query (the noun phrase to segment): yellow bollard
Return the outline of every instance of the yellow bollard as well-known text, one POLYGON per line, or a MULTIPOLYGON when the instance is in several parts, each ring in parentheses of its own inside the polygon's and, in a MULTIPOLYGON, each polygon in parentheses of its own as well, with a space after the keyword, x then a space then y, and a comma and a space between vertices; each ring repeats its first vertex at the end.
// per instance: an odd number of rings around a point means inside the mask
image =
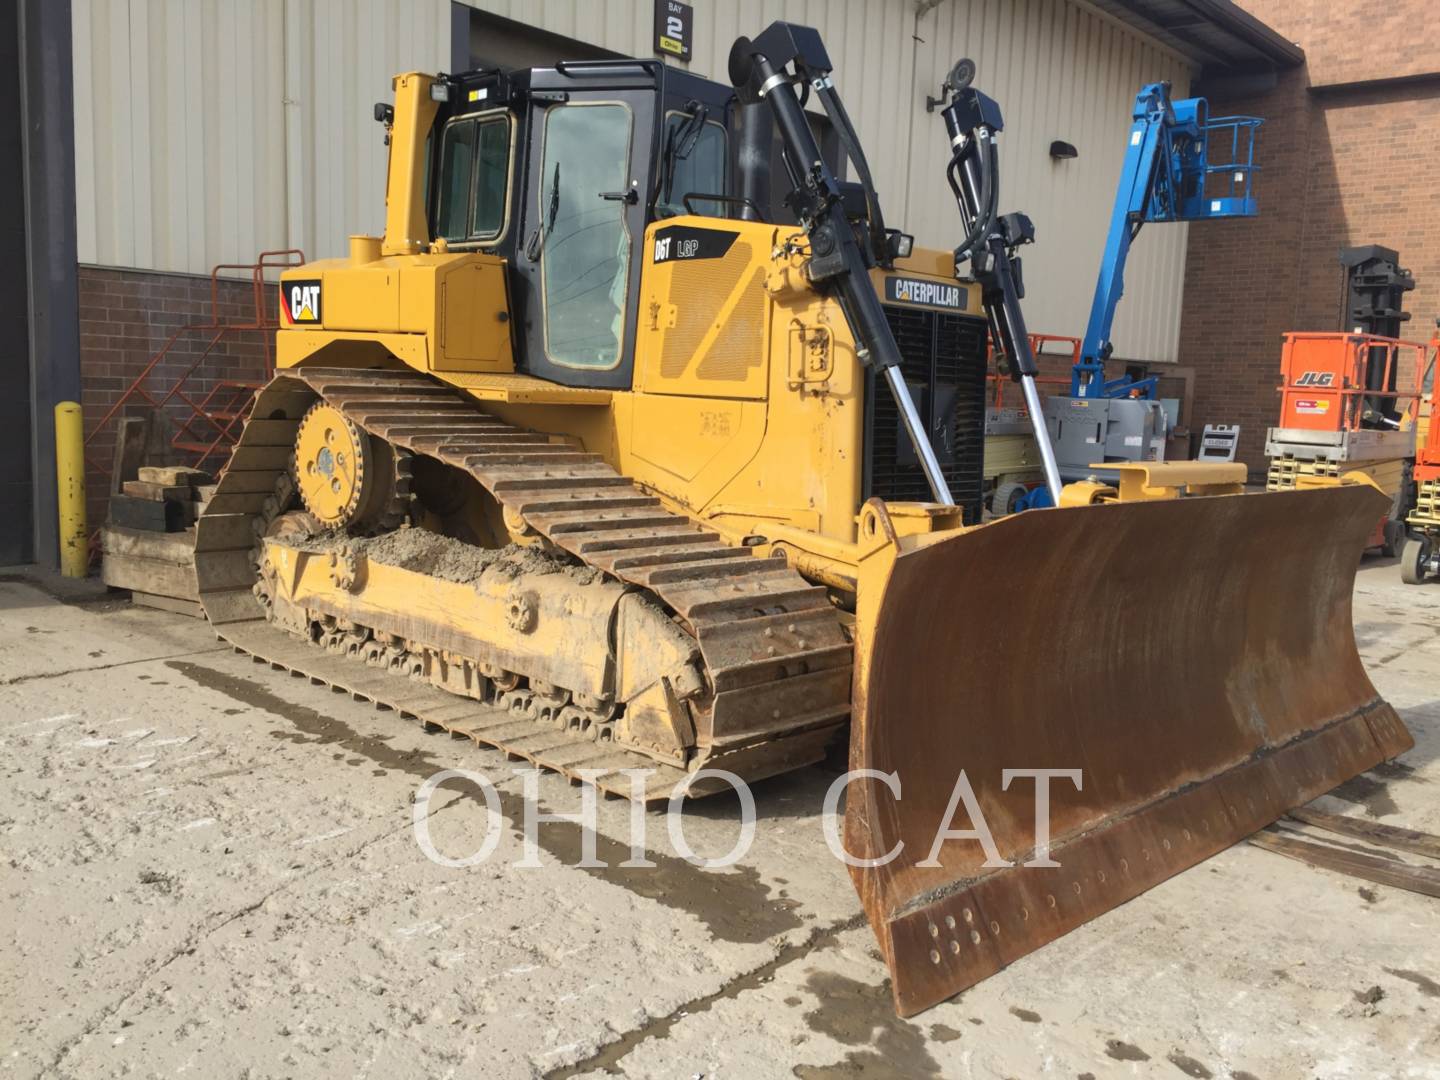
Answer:
POLYGON ((55 405, 55 436, 58 506, 60 569, 65 577, 85 577, 88 571, 88 533, 86 521, 86 493, 83 442, 83 412, 79 403, 67 401, 55 405))

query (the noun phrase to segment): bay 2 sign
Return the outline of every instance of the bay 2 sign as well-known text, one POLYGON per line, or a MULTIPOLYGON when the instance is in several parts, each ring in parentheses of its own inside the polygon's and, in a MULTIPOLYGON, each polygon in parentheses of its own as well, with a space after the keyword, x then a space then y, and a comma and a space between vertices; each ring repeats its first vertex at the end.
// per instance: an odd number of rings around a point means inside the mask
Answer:
POLYGON ((691 5, 673 0, 656 0, 655 11, 655 50, 657 54, 669 56, 688 62, 692 54, 693 10, 691 5))

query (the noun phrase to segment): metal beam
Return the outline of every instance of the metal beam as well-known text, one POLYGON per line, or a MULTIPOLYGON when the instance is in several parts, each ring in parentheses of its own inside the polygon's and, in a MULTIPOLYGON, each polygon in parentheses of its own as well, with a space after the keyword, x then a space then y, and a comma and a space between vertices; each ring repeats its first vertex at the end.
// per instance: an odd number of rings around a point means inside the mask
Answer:
POLYGON ((1300 66, 1305 60, 1304 50, 1297 44, 1287 39, 1275 30, 1230 0, 1180 0, 1197 14, 1246 43, 1279 66, 1287 68, 1300 66))
POLYGON ((1175 0, 1188 14, 1162 15, 1155 0, 1093 0, 1139 30, 1170 44, 1191 58, 1215 67, 1234 66, 1259 58, 1278 68, 1292 68, 1304 62, 1304 52, 1300 47, 1229 0, 1175 0), (1229 39, 1224 45, 1212 41, 1202 42, 1194 36, 1194 31, 1206 26, 1229 39))
POLYGON ((20 107, 23 124, 24 171, 32 425, 35 559, 41 564, 57 568, 59 559, 54 428, 54 407, 56 402, 81 399, 79 343, 72 66, 71 0, 19 0, 18 7, 20 63, 20 107))

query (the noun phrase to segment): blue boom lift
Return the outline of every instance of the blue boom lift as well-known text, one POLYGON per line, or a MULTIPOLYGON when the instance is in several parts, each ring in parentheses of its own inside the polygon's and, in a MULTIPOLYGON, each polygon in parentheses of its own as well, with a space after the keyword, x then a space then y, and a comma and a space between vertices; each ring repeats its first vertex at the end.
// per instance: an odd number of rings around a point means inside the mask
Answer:
POLYGON ((1255 216, 1257 211, 1252 189, 1254 135, 1261 122, 1258 118, 1236 116, 1211 119, 1204 97, 1171 101, 1169 83, 1146 84, 1136 98, 1131 130, 1080 358, 1073 367, 1069 395, 1051 395, 1045 409, 1062 477, 1068 481, 1092 476, 1100 462, 1163 460, 1167 425, 1162 406, 1156 399, 1156 377, 1106 379, 1105 364, 1112 352, 1111 329, 1124 284, 1124 272, 1131 246, 1143 224, 1255 216))

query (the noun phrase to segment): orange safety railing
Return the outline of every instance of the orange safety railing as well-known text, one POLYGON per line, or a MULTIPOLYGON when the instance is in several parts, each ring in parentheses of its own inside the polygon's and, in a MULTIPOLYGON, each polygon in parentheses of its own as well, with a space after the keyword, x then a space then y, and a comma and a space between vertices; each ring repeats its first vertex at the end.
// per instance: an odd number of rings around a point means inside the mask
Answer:
MULTIPOLYGON (((1082 344, 1081 338, 1053 334, 1033 333, 1028 335, 1032 352, 1038 361, 1042 356, 1064 357, 1068 368, 1079 362, 1082 344), (1053 343, 1063 345, 1063 351, 1047 350, 1046 346, 1053 343)), ((989 355, 990 406, 998 408, 1004 406, 1005 392, 1007 386, 1013 385, 1012 380, 994 369, 994 351, 992 342, 989 355)), ((1039 375, 1036 379, 1036 384, 1069 385, 1070 377, 1068 372, 1064 375, 1039 375)))
POLYGON ((1420 385, 1425 365, 1426 344, 1381 336, 1342 332, 1293 332, 1285 335, 1282 353, 1281 415, 1279 427, 1333 432, 1357 430, 1372 419, 1367 401, 1388 400, 1397 413, 1406 411, 1420 396, 1420 385), (1411 355, 1416 385, 1408 390, 1369 389, 1366 385, 1366 372, 1382 356, 1380 387, 1389 386, 1399 366, 1402 353, 1411 355))
POLYGON ((210 312, 207 320, 187 323, 174 330, 85 438, 87 468, 108 478, 112 468, 94 460, 93 451, 127 406, 140 405, 178 415, 171 446, 191 458, 193 466, 222 466, 239 434, 257 391, 273 374, 273 332, 279 327, 266 305, 266 273, 302 265, 306 259, 300 249, 263 251, 252 264, 216 264, 210 275, 210 312), (227 337, 247 333, 260 333, 262 361, 255 379, 217 378, 202 396, 193 386, 195 380, 205 378, 204 369, 217 346, 227 337), (220 275, 228 270, 249 272, 254 312, 249 319, 229 320, 220 318, 220 275), (182 338, 194 334, 209 334, 205 347, 178 375, 164 375, 162 366, 182 338))

